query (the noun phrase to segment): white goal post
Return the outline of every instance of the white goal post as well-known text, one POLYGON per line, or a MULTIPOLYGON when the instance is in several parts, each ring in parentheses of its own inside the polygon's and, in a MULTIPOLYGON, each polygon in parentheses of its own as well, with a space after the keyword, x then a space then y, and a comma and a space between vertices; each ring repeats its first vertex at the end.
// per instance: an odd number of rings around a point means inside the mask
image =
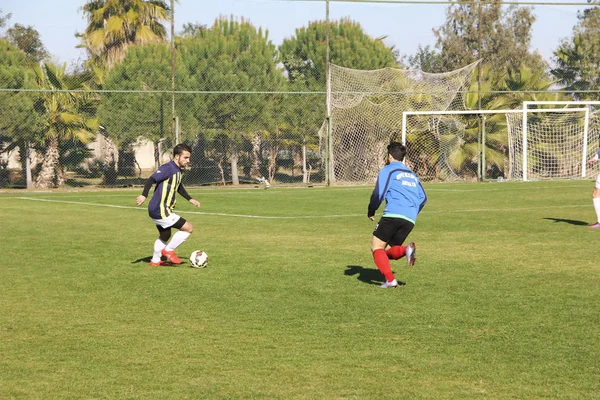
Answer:
POLYGON ((406 142, 407 124, 407 117, 411 115, 472 115, 495 114, 524 113, 522 110, 457 110, 453 111, 406 111, 402 113, 402 142, 405 146, 406 142))
MULTIPOLYGON (((419 154, 429 154, 427 162, 437 164, 438 175, 449 180, 478 179, 485 179, 487 166, 486 159, 486 151, 496 153, 495 165, 499 165, 500 171, 496 170, 498 176, 502 176, 508 179, 520 179, 523 170, 520 160, 527 166, 527 154, 524 150, 522 155, 521 135, 518 127, 511 121, 520 121, 522 114, 525 127, 529 124, 528 113, 551 113, 551 115, 563 115, 576 113, 588 115, 589 109, 581 108, 549 108, 529 110, 525 109, 481 110, 412 111, 406 111, 402 113, 402 124, 401 139, 403 144, 407 144, 408 136, 412 134, 411 145, 419 147, 419 154), (496 141, 502 136, 501 141, 508 146, 508 157, 499 155, 500 152, 489 147, 486 137, 486 118, 491 115, 490 122, 494 121, 495 129, 491 129, 496 141), (481 137, 475 138, 473 130, 477 130, 476 126, 466 126, 460 116, 481 116, 483 121, 481 128, 481 137), (435 136, 435 140, 427 140, 427 148, 421 149, 423 140, 419 140, 419 135, 435 136), (465 167, 465 155, 477 161, 471 161, 471 166, 465 167), (462 166, 458 161, 462 152, 462 166), (514 135, 518 135, 516 141, 514 135), (477 146, 476 151, 473 146, 477 146)), ((407 158, 413 162, 424 163, 421 159, 417 161, 413 159, 413 151, 408 149, 407 158)), ((527 143, 527 130, 523 134, 527 143)), ((522 174, 526 181, 528 175, 522 174)), ((585 141, 587 145, 587 136, 585 141)))
POLYGON ((521 114, 522 110, 505 110, 456 110, 434 111, 406 111, 402 113, 402 126, 401 137, 402 143, 406 145, 408 134, 412 135, 411 146, 407 150, 407 159, 417 171, 421 175, 435 169, 435 176, 425 179, 458 180, 478 180, 485 179, 486 173, 486 151, 485 136, 486 116, 492 115, 488 124, 497 125, 498 118, 493 122, 495 116, 499 116, 501 120, 505 120, 504 114, 521 114), (429 167, 419 169, 415 164, 424 164, 423 154, 427 154, 429 167), (482 117, 481 127, 472 119, 477 116, 482 117), (429 136, 429 140, 423 140, 422 135, 429 136))
POLYGON ((583 130, 581 154, 581 177, 586 178, 586 167, 590 127, 590 120, 591 116, 590 107, 596 105, 600 105, 600 101, 524 101, 522 113, 522 155, 523 159, 522 163, 523 181, 527 181, 529 178, 528 169, 529 171, 529 162, 528 158, 529 152, 529 113, 545 112, 543 111, 557 112, 560 110, 565 110, 562 112, 575 112, 580 111, 584 112, 583 130), (549 109, 539 108, 529 108, 535 106, 549 106, 554 107, 549 109), (578 108, 567 108, 570 106, 575 106, 578 108), (559 106, 563 106, 563 108, 556 108, 559 106))

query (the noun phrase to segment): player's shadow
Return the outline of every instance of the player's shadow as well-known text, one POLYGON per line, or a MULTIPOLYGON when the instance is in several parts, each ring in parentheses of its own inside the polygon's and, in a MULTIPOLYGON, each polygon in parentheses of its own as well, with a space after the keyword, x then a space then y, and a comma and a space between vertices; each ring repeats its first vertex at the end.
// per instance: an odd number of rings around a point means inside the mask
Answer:
POLYGON ((553 221, 557 223, 565 223, 573 225, 582 226, 587 226, 588 224, 587 222, 576 220, 566 219, 558 218, 554 218, 546 217, 548 218, 544 218, 544 219, 553 221))
MULTIPOLYGON (((381 273, 378 269, 370 268, 365 268, 361 266, 355 265, 347 265, 347 269, 344 271, 344 275, 348 276, 352 276, 357 275, 357 279, 365 283, 373 285, 379 285, 383 283, 384 279, 381 273)), ((398 281, 399 285, 403 285, 406 283, 398 281)))
MULTIPOLYGON (((146 256, 148 257, 140 258, 131 262, 133 264, 142 263, 146 263, 146 264, 150 262, 152 257, 150 256, 146 256)), ((164 267, 177 267, 181 265, 170 264, 168 263, 163 266, 164 267)))
POLYGON ((137 260, 132 261, 132 264, 140 263, 145 262, 143 263, 148 263, 150 262, 152 257, 151 256, 147 256, 147 257, 137 259, 137 260))

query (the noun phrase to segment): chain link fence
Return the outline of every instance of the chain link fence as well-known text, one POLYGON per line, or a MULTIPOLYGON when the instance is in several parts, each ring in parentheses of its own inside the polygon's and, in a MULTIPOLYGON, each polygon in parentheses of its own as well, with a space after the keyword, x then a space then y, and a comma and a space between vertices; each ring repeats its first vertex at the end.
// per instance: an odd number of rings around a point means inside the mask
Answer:
POLYGON ((27 175, 30 175, 29 187, 45 188, 65 185, 75 187, 104 185, 109 186, 140 185, 161 164, 170 160, 172 149, 177 142, 186 143, 193 148, 190 169, 184 176, 187 185, 206 185, 283 184, 321 184, 325 181, 323 156, 320 151, 319 129, 325 116, 325 95, 321 93, 198 93, 142 92, 111 92, 93 91, 86 93, 87 101, 94 104, 95 109, 93 117, 97 122, 93 130, 77 126, 66 129, 68 122, 58 121, 48 130, 48 111, 43 102, 51 102, 53 97, 66 94, 54 91, 0 92, 0 106, 9 114, 23 117, 22 124, 13 124, 13 132, 6 132, 0 140, 0 187, 27 187, 27 175), (50 146, 57 146, 57 158, 51 162, 50 146), (48 182, 43 181, 44 168, 51 169, 48 182), (55 143, 50 135, 62 129, 55 143), (173 120, 173 99, 176 118, 173 120))
MULTIPOLYGON (((215 16, 215 25, 187 23, 179 34, 152 44, 122 43, 125 51, 106 69, 92 57, 69 69, 52 64, 44 48, 36 31, 23 25, 10 27, 6 9, 0 18, 6 29, 0 31, 0 188, 113 187, 140 185, 161 164, 168 161, 175 143, 187 143, 193 149, 191 166, 183 178, 187 185, 264 185, 372 184, 385 159, 386 144, 391 140, 405 141, 408 147, 407 162, 425 181, 521 179, 524 174, 545 179, 592 176, 597 170, 582 168, 582 160, 596 152, 599 137, 598 106, 589 106, 589 116, 582 120, 580 112, 570 115, 532 114, 530 127, 511 114, 527 100, 557 100, 600 99, 597 69, 598 62, 596 29, 600 14, 598 2, 555 4, 553 10, 568 18, 579 33, 563 40, 544 38, 544 56, 529 47, 541 35, 530 32, 533 22, 548 25, 550 6, 493 2, 411 5, 405 14, 389 12, 407 6, 331 2, 331 15, 321 5, 317 14, 331 21, 326 30, 324 18, 300 22, 287 20, 286 24, 298 27, 294 35, 274 44, 266 31, 243 18, 215 16), (414 31, 424 28, 435 32, 436 48, 419 46, 413 54, 400 54, 398 48, 414 46, 414 31), (364 26, 372 35, 344 15, 359 16, 379 7, 374 20, 393 16, 394 22, 364 26), (521 139, 524 130, 544 140, 531 139, 528 158, 521 139), (415 28, 409 19, 426 20, 430 13, 437 15, 436 21, 415 28), (556 59, 549 60, 549 44, 556 59), (468 110, 470 114, 443 113, 468 110), (326 46, 325 31, 332 35, 326 46), (586 144, 579 139, 585 132, 586 144), (567 165, 561 159, 574 160, 567 165)), ((289 18, 317 5, 294 2, 276 2, 282 16, 289 18)), ((243 12, 264 14, 262 3, 249 2, 243 12)), ((191 7, 193 2, 182 2, 178 7, 191 7)), ((96 35, 105 31, 100 22, 96 35)))
MULTIPOLYGON (((52 91, 1 91, 0 108, 17 120, 0 126, 0 188, 41 188, 98 186, 121 187, 142 185, 147 177, 161 164, 169 161, 175 142, 187 143, 193 150, 190 168, 183 181, 190 186, 215 185, 318 185, 327 183, 328 155, 328 125, 326 121, 326 95, 322 93, 291 93, 161 92, 85 91, 87 106, 94 105, 90 116, 95 122, 61 120, 60 110, 53 116, 47 108, 55 96, 83 94, 52 91)), ((366 95, 368 113, 358 105, 334 111, 332 119, 332 184, 372 184, 379 169, 384 165, 386 144, 391 140, 405 141, 408 147, 407 162, 425 181, 443 181, 522 178, 522 113, 490 109, 479 113, 474 109, 464 116, 424 107, 415 112, 403 111, 408 108, 397 106, 398 93, 376 93, 380 107, 366 95), (386 104, 383 114, 381 104, 386 104)), ((530 137, 530 167, 545 173, 530 172, 530 177, 545 179, 582 177, 581 163, 596 152, 600 133, 598 105, 575 105, 548 106, 569 107, 579 111, 571 113, 529 113, 528 132, 530 137), (589 118, 586 123, 581 107, 589 108, 589 118), (554 166, 566 158, 573 160, 569 165, 554 166), (583 148, 584 128, 587 142, 583 148)), ((415 104, 422 95, 402 93, 403 102, 415 104)), ((597 166, 589 166, 585 177, 596 176, 597 166)))

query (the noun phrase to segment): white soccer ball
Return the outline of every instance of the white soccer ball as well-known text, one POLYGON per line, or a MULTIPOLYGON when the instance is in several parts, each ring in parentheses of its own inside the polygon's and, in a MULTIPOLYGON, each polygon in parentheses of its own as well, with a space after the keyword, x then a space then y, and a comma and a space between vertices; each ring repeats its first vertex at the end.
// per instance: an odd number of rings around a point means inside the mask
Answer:
POLYGON ((208 256, 204 251, 200 250, 193 251, 190 257, 190 266, 193 268, 204 268, 207 266, 208 262, 208 256))

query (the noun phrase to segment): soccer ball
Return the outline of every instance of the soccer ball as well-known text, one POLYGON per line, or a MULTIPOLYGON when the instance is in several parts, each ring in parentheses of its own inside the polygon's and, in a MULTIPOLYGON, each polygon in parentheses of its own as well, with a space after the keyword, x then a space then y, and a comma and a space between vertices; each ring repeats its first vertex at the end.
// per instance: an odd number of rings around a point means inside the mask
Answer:
POLYGON ((207 266, 208 262, 208 256, 204 251, 200 250, 195 250, 190 256, 190 267, 195 268, 204 268, 207 266))

